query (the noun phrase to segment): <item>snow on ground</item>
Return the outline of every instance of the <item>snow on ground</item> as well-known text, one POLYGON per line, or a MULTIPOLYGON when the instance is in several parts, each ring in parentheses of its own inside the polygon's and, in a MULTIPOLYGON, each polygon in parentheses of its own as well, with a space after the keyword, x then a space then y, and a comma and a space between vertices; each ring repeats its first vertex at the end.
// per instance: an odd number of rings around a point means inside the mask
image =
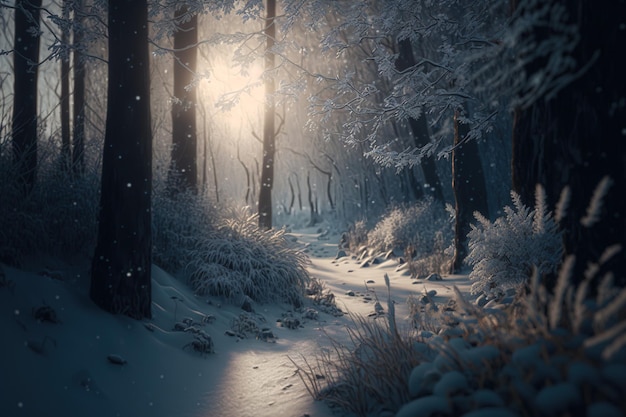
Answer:
MULTIPOLYGON (((325 404, 312 400, 289 358, 313 357, 319 346, 328 344, 328 334, 338 341, 347 336, 344 329, 348 319, 320 313, 317 321, 303 319, 300 327, 294 330, 279 326, 277 319, 283 319, 289 310, 288 305, 253 305, 257 317, 263 316, 267 321, 259 327, 267 327, 276 338, 266 342, 250 336, 244 339, 226 334, 243 311, 214 297, 197 297, 187 287, 159 268, 153 268, 153 320, 141 322, 122 316, 113 316, 99 309, 88 299, 88 279, 85 269, 70 268, 48 261, 43 263, 54 270, 44 271, 44 265, 31 266, 27 271, 3 266, 7 281, 0 285, 0 328, 3 334, 0 349, 0 415, 8 417, 32 416, 151 417, 207 417, 211 416, 242 417, 327 417, 335 415, 325 404), (196 332, 204 331, 212 337, 214 354, 205 355, 193 350, 194 333, 174 329, 184 322, 196 332)), ((387 292, 383 276, 389 274, 398 319, 406 317, 405 302, 409 294, 429 290, 437 290, 436 301, 452 296, 453 284, 468 292, 469 286, 466 276, 444 277, 443 281, 414 283, 392 260, 366 266, 349 257, 336 259, 338 236, 322 237, 311 228, 293 234, 305 247, 311 258, 310 274, 323 280, 336 296, 338 306, 344 310, 364 315, 372 314, 377 297, 386 307, 387 292)))

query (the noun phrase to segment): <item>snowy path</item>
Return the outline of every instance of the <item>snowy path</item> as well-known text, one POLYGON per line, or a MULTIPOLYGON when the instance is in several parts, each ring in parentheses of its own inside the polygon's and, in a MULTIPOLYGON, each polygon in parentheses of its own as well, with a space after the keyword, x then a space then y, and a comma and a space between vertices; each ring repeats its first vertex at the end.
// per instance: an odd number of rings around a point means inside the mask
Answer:
MULTIPOLYGON (((277 329, 278 340, 276 344, 255 343, 244 349, 237 349, 225 354, 228 358, 224 376, 218 377, 219 387, 210 391, 205 399, 210 411, 199 416, 208 417, 212 415, 248 417, 329 417, 337 415, 323 403, 313 401, 288 358, 298 359, 302 356, 313 358, 320 346, 328 345, 328 335, 337 340, 346 340, 347 334, 344 329, 348 322, 348 317, 337 318, 321 313, 319 323, 310 322, 298 330, 277 329)), ((335 294, 337 305, 345 311, 365 315, 373 312, 376 296, 386 307, 387 291, 383 277, 386 272, 389 276, 392 288, 392 298, 398 303, 396 309, 399 321, 407 316, 406 298, 412 293, 436 289, 438 302, 453 295, 453 285, 458 285, 464 292, 467 288, 467 277, 447 277, 445 281, 415 284, 415 281, 401 272, 396 272, 396 261, 390 261, 362 268, 359 262, 348 257, 336 260, 338 236, 332 236, 326 240, 311 230, 295 234, 299 242, 307 246, 306 250, 311 260, 309 270, 312 275, 323 280, 328 288, 335 294)), ((273 318, 272 311, 267 310, 263 314, 273 318)))
MULTIPOLYGON (((21 270, 5 266, 6 280, 0 290, 0 328, 4 332, 0 349, 0 415, 20 417, 62 416, 67 417, 213 417, 336 417, 328 406, 311 398, 289 358, 313 360, 320 346, 329 345, 328 335, 340 342, 347 342, 346 326, 349 319, 320 313, 317 321, 306 321, 302 327, 292 330, 279 326, 276 322, 290 307, 283 305, 255 305, 256 311, 265 317, 267 326, 278 337, 275 343, 267 343, 250 337, 242 340, 225 334, 243 311, 238 307, 197 296, 185 285, 157 267, 153 267, 153 319, 142 322, 104 312, 89 302, 87 272, 59 266, 59 278, 54 278, 41 273, 39 267, 21 270), (211 335, 216 353, 203 356, 188 349, 194 335, 174 328, 186 317, 211 335), (38 321, 32 313, 41 306, 53 309, 60 320, 56 323, 38 321), (124 359, 124 365, 115 364, 106 358, 112 354, 124 359), (201 323, 207 315, 213 316, 212 324, 201 323)), ((386 308, 387 292, 383 277, 388 272, 399 321, 406 317, 406 298, 412 293, 435 289, 440 302, 452 294, 452 285, 467 286, 467 278, 451 276, 440 282, 416 282, 397 270, 394 260, 364 267, 348 257, 336 260, 338 235, 323 241, 315 230, 309 229, 293 234, 306 249, 311 259, 310 273, 325 282, 335 295, 338 306, 345 311, 365 315, 373 312, 377 296, 386 308)))

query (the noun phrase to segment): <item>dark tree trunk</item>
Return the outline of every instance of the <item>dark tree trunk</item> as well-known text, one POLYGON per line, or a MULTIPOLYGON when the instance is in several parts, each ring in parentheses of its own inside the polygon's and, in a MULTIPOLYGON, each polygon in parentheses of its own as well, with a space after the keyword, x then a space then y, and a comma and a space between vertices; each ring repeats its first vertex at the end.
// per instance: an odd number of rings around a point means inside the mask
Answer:
MULTIPOLYGON (((441 182, 437 173, 436 164, 433 156, 428 156, 421 159, 421 165, 426 183, 424 187, 426 194, 430 195, 436 200, 443 203, 444 199, 441 182)), ((419 149, 430 143, 430 138, 427 120, 424 113, 424 109, 422 109, 422 113, 417 119, 413 118, 409 118, 409 123, 413 136, 415 146, 419 149)), ((411 42, 407 39, 398 42, 399 54, 396 64, 396 68, 400 71, 404 71, 415 65, 415 59, 413 53, 411 42)))
POLYGON ((175 11, 175 19, 178 29, 174 35, 174 94, 175 98, 172 108, 172 143, 170 177, 170 186, 179 187, 197 190, 197 149, 196 110, 197 96, 195 87, 187 88, 192 84, 194 75, 196 71, 197 55, 197 15, 190 16, 187 6, 182 6, 175 11))
POLYGON ((424 192, 422 187, 421 187, 413 169, 409 169, 407 172, 407 177, 411 191, 415 200, 420 200, 424 198, 424 192))
POLYGON ((276 4, 275 0, 266 0, 266 17, 265 32, 266 40, 265 63, 265 70, 267 74, 265 81, 265 100, 263 138, 263 159, 261 177, 261 182, 258 211, 259 217, 259 226, 263 229, 272 229, 272 192, 274 177, 275 137, 275 98, 274 100, 275 86, 273 74, 268 73, 274 69, 275 61, 274 53, 272 51, 275 41, 275 26, 274 19, 276 15, 276 4))
POLYGON ((80 176, 84 173, 84 150, 85 128, 85 64, 79 53, 75 53, 74 72, 74 93, 73 112, 74 116, 73 123, 74 127, 73 132, 73 146, 72 157, 73 171, 80 176))
POLYGON ((37 168, 37 132, 38 128, 37 107, 38 90, 37 92, 40 36, 32 36, 31 31, 39 34, 41 0, 17 0, 15 6, 14 67, 14 96, 12 122, 12 133, 13 153, 17 171, 17 177, 24 192, 29 193, 35 184, 37 168))
MULTIPOLYGON (((65 171, 69 170, 71 163, 71 140, 70 117, 70 56, 69 53, 65 56, 61 57, 61 72, 60 70, 61 80, 60 118, 61 124, 61 168, 65 171)), ((68 27, 63 27, 61 34, 61 42, 65 45, 70 45, 70 31, 68 27)), ((70 15, 70 8, 67 0, 63 0, 62 14, 64 21, 69 21, 70 15)))
POLYGON ((303 211, 302 194, 301 188, 300 184, 299 179, 296 172, 296 184, 298 192, 298 197, 297 195, 299 211, 303 211))
POLYGON ((148 40, 147 0, 110 0, 109 6, 108 29, 109 33, 108 98, 106 128, 103 157, 100 209, 97 244, 92 263, 92 270, 90 296, 95 303, 109 312, 125 314, 138 319, 151 317, 151 225, 152 147, 150 105, 150 82, 148 40))
POLYGON ((213 172, 213 181, 215 193, 216 201, 218 203, 220 202, 219 189, 218 178, 216 166, 215 155, 212 144, 209 139, 210 135, 205 126, 205 146, 208 146, 209 155, 210 155, 212 174, 213 172))
POLYGON ((290 215, 292 214, 295 201, 295 192, 293 184, 290 176, 289 175, 288 179, 288 183, 290 191, 290 201, 289 206, 287 210, 287 214, 290 215))
POLYGON ((473 140, 465 140, 470 128, 459 120, 459 112, 457 111, 454 118, 454 148, 452 154, 452 186, 455 199, 455 207, 456 217, 455 221, 454 254, 451 267, 451 273, 458 273, 463 266, 463 262, 468 252, 467 235, 471 229, 470 225, 474 220, 473 213, 477 211, 489 218, 486 185, 477 143, 473 140))
MULTIPOLYGON (((85 68, 86 64, 83 52, 83 37, 82 33, 85 29, 81 25, 74 30, 74 92, 73 113, 74 117, 73 122, 74 126, 73 133, 73 149, 72 153, 73 163, 73 170, 75 174, 80 175, 84 174, 84 153, 85 131, 85 94, 86 88, 85 81, 86 75, 85 68)), ((82 17, 82 0, 79 0, 75 5, 75 17, 79 24, 84 20, 82 17)))
POLYGON ((252 204, 252 200, 251 191, 252 181, 250 171, 241 158, 240 155, 239 143, 237 143, 237 159, 244 171, 246 176, 246 191, 244 200, 246 205, 252 204))
MULTIPOLYGON (((580 41, 573 53, 579 68, 593 61, 592 66, 580 77, 565 87, 550 101, 541 100, 527 108, 516 110, 514 125, 512 168, 513 188, 520 194, 525 204, 533 205, 535 184, 543 184, 550 207, 554 207, 564 187, 569 186, 571 196, 566 215, 561 224, 564 234, 565 256, 575 255, 576 261, 572 279, 580 282, 589 262, 597 262, 605 248, 619 243, 623 251, 604 266, 604 270, 612 271, 616 280, 622 285, 626 284, 626 200, 623 195, 626 185, 626 154, 625 125, 626 115, 624 75, 626 71, 624 60, 615 58, 623 55, 623 46, 626 42, 626 33, 623 29, 623 18, 626 14, 626 2, 614 2, 602 8, 584 0, 572 1, 552 0, 566 7, 572 23, 577 24, 580 41), (589 202, 596 186, 604 176, 609 176, 613 183, 600 211, 600 221, 589 228, 580 221, 586 216, 589 202)), ((528 34, 538 39, 548 39, 550 31, 528 34)), ((542 62, 532 62, 527 69, 532 73, 541 66, 542 62)))
POLYGON ((310 180, 310 176, 308 172, 307 173, 307 178, 306 183, 307 181, 308 197, 308 201, 310 209, 310 220, 308 225, 309 227, 314 226, 317 222, 318 219, 316 206, 314 201, 312 188, 310 180))

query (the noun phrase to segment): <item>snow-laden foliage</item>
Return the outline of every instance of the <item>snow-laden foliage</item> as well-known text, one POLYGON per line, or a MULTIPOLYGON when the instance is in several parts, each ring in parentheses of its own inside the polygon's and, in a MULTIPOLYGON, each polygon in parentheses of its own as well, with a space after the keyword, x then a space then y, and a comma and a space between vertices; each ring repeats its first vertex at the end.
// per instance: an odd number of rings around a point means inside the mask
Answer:
POLYGON ((531 210, 522 203, 519 195, 512 191, 513 207, 508 206, 504 208, 504 216, 498 218, 493 223, 479 213, 474 214, 477 222, 469 233, 469 253, 465 261, 473 267, 469 277, 473 281, 472 293, 501 293, 508 288, 517 287, 527 282, 535 267, 540 275, 555 271, 562 256, 561 234, 552 214, 546 207, 544 190, 537 187, 535 209, 531 210))
POLYGON ((448 214, 441 204, 431 199, 426 199, 409 206, 395 207, 388 211, 368 234, 368 247, 375 252, 384 252, 392 250, 399 250, 403 252, 408 249, 413 257, 420 258, 433 253, 441 241, 450 243, 453 235, 452 228, 448 214))
POLYGON ((368 233, 367 224, 365 220, 358 220, 349 226, 348 230, 345 235, 345 242, 343 242, 344 246, 356 253, 362 246, 367 244, 368 238, 368 233))
POLYGON ((212 205, 211 201, 201 196, 197 196, 190 192, 178 192, 175 196, 169 193, 164 184, 157 182, 153 195, 153 214, 152 218, 153 248, 154 262, 164 269, 174 273, 178 272, 200 255, 202 248, 202 241, 217 237, 217 223, 220 217, 219 210, 212 205))
POLYGON ((81 177, 77 177, 61 169, 53 162, 41 161, 38 180, 33 190, 29 194, 24 193, 10 161, 3 155, 0 160, 0 261, 17 264, 32 256, 49 255, 58 256, 69 261, 75 256, 90 256, 95 243, 97 214, 99 198, 97 192, 99 180, 95 172, 87 172, 81 177))
POLYGON ((470 3, 458 0, 426 1, 405 0, 344 2, 317 0, 314 7, 297 7, 298 1, 286 2, 299 14, 309 14, 315 23, 309 26, 322 34, 321 51, 342 59, 345 64, 326 76, 317 74, 316 79, 321 87, 311 100, 314 125, 323 130, 328 138, 340 138, 352 144, 366 143, 370 148, 367 154, 382 164, 400 167, 417 163, 426 155, 447 154, 451 149, 445 138, 451 138, 450 122, 455 111, 461 110, 461 120, 471 128, 467 139, 478 139, 490 133, 511 108, 527 106, 538 100, 553 95, 581 74, 591 64, 575 62, 571 54, 579 39, 577 28, 559 3, 534 0, 520 3, 512 10, 507 2, 488 0, 470 3), (433 130, 433 142, 419 148, 413 145, 397 148, 398 132, 389 126, 404 126, 409 118, 416 119, 425 115, 433 130), (549 27, 550 37, 538 39, 528 35, 549 27), (330 123, 334 119, 340 119, 340 123, 330 123), (320 11, 326 11, 325 19, 320 11))
POLYGON ((413 331, 397 332, 391 308, 386 321, 354 316, 352 326, 348 330, 352 337, 352 346, 334 344, 330 350, 322 352, 315 361, 304 359, 294 363, 311 394, 358 416, 391 415, 406 417, 418 415, 431 416, 517 416, 521 415, 555 417, 567 415, 604 416, 619 416, 626 407, 626 338, 624 334, 626 319, 626 289, 614 287, 611 273, 600 274, 602 264, 620 253, 621 248, 611 246, 587 272, 579 287, 572 286, 571 269, 567 261, 560 270, 554 293, 549 292, 535 273, 528 288, 519 290, 517 296, 505 302, 492 301, 484 307, 471 303, 457 289, 455 303, 437 305, 431 300, 413 303, 416 314, 413 331), (590 285, 596 286, 597 294, 589 294, 590 285), (409 371, 405 365, 409 363, 413 364, 409 371))
POLYGON ((423 361, 433 356, 433 352, 417 333, 409 329, 399 328, 396 322, 394 302, 391 298, 389 278, 384 276, 388 291, 387 312, 372 319, 353 314, 349 315, 351 322, 347 329, 351 344, 350 346, 330 338, 331 345, 320 352, 313 361, 303 356, 297 359, 290 358, 311 396, 318 400, 323 400, 334 406, 359 416, 392 415, 398 409, 398 405, 409 401, 408 378, 411 369, 423 361))
POLYGON ((309 261, 304 252, 290 244, 283 230, 263 230, 258 227, 256 216, 241 216, 223 221, 218 227, 216 236, 202 242, 201 251, 185 268, 185 273, 196 293, 220 295, 232 300, 239 300, 243 294, 260 303, 280 301, 300 306, 310 279, 305 267, 309 261))
POLYGON ((211 202, 189 193, 180 193, 174 198, 164 190, 155 193, 153 213, 155 262, 164 268, 176 272, 186 280, 198 294, 207 294, 221 296, 232 302, 241 303, 245 296, 262 303, 278 301, 301 305, 310 282, 310 278, 305 268, 308 262, 306 255, 300 250, 291 245, 283 230, 264 231, 257 226, 256 217, 243 212, 223 213, 212 206, 211 202))

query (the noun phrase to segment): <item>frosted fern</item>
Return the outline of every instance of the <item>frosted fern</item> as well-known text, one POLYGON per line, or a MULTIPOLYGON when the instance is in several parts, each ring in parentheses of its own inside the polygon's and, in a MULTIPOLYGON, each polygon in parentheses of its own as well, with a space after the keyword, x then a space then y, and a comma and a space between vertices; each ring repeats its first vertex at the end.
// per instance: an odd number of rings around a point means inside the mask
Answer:
POLYGON ((539 275, 555 271, 562 255, 561 234, 552 214, 547 208, 545 202, 545 194, 539 186, 536 192, 536 206, 533 211, 523 204, 519 195, 512 191, 513 207, 508 206, 504 208, 505 215, 497 219, 492 223, 479 213, 475 213, 475 217, 478 222, 469 233, 469 254, 465 261, 473 267, 469 277, 472 282, 472 293, 497 293, 512 287, 517 287, 526 282, 536 268, 539 275))

